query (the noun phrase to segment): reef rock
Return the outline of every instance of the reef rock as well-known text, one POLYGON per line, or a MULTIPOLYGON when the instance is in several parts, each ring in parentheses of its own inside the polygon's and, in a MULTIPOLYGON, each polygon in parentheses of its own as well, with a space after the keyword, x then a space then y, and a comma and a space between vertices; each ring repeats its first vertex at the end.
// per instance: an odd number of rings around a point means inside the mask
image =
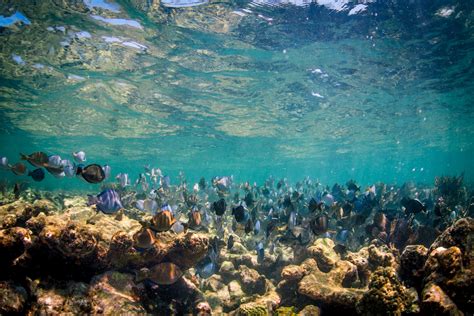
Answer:
POLYGON ((305 274, 305 270, 303 267, 296 265, 290 265, 288 266, 284 267, 281 273, 281 277, 283 280, 292 281, 298 281, 302 279, 305 274))
POLYGON ((27 292, 23 287, 16 285, 11 282, 4 281, 0 281, 0 315, 17 314, 22 314, 25 308, 26 302, 28 298, 27 292))
POLYGON ((362 298, 357 302, 356 306, 358 312, 364 315, 399 315, 405 313, 414 313, 419 311, 419 308, 417 304, 417 296, 416 291, 411 291, 406 288, 403 285, 397 277, 395 271, 392 267, 379 267, 371 276, 369 286, 369 290, 363 294, 362 298))
POLYGON ((281 299, 279 295, 273 290, 269 290, 265 295, 252 299, 252 301, 241 304, 238 309, 230 313, 230 315, 236 315, 240 316, 243 315, 247 316, 262 315, 262 316, 271 315, 273 310, 281 303, 281 299))
POLYGON ((209 240, 207 236, 203 234, 190 233, 176 237, 170 247, 166 252, 166 257, 169 261, 174 263, 184 270, 184 269, 188 269, 196 265, 196 263, 202 260, 207 255, 209 244, 209 240))
POLYGON ((315 258, 317 262, 319 269, 324 272, 328 272, 334 267, 336 263, 340 258, 334 250, 334 245, 335 247, 334 241, 328 238, 317 238, 311 246, 309 246, 307 250, 308 256, 315 258))
MULTIPOLYGON (((474 295, 472 289, 474 285, 474 255, 473 251, 474 233, 474 220, 471 218, 464 218, 459 220, 441 234, 435 241, 430 248, 429 255, 424 267, 423 293, 431 293, 433 289, 438 289, 433 286, 438 286, 453 302, 460 310, 466 313, 474 313, 474 295)), ((435 294, 440 291, 434 291, 435 294)), ((446 298, 440 301, 446 301, 446 298)))
POLYGON ((460 311, 456 305, 442 289, 434 283, 430 283, 423 289, 422 296, 422 303, 423 312, 428 315, 444 315, 459 316, 464 314, 460 311))
POLYGON ((390 248, 383 244, 379 244, 377 241, 373 241, 368 247, 361 248, 357 253, 350 252, 346 255, 345 259, 353 264, 357 267, 359 280, 362 286, 367 285, 372 272, 376 270, 379 267, 391 267, 397 270, 399 265, 398 262, 398 250, 390 248))
POLYGON ((425 246, 421 245, 408 245, 404 250, 401 255, 400 260, 400 270, 399 274, 403 281, 411 286, 414 286, 418 288, 421 286, 421 282, 424 275, 424 265, 426 260, 428 256, 428 250, 425 246))
POLYGON ((74 315, 89 314, 91 311, 91 304, 87 295, 88 285, 84 283, 71 282, 61 286, 57 286, 53 284, 40 284, 33 289, 35 299, 37 300, 33 303, 29 314, 40 315, 62 315, 67 314, 74 315))
POLYGON ((452 246, 456 246, 461 249, 462 252, 468 254, 467 250, 473 249, 472 247, 474 240, 474 218, 463 218, 460 219, 442 233, 433 243, 430 248, 429 253, 435 249, 441 247, 448 248, 452 246))
MULTIPOLYGON (((13 260, 24 254, 25 250, 31 245, 32 241, 31 235, 29 230, 21 227, 13 227, 9 228, 0 230, 0 267, 7 266, 11 264, 13 260)), ((0 271, 0 275, 1 273, 4 271, 0 271)))
POLYGON ((265 277, 261 275, 255 270, 247 267, 248 266, 240 265, 238 273, 238 278, 243 289, 247 294, 261 294, 265 293, 266 289, 266 281, 265 277))
POLYGON ((57 210, 56 206, 51 201, 43 199, 39 199, 32 203, 27 202, 23 200, 18 200, 11 203, 0 206, 0 228, 8 228, 16 226, 24 227, 27 220, 41 213, 49 214, 57 210))
POLYGON ((89 291, 89 295, 92 305, 92 313, 109 315, 116 314, 146 314, 146 311, 141 304, 139 297, 135 295, 133 288, 135 287, 133 275, 121 273, 113 271, 109 271, 101 275, 94 277, 91 283, 89 291))
POLYGON ((336 267, 328 273, 323 272, 318 269, 313 269, 311 273, 305 276, 298 284, 298 293, 306 296, 317 302, 334 310, 341 311, 350 311, 354 312, 356 302, 362 297, 365 290, 353 288, 346 288, 342 285, 344 281, 351 278, 356 268, 354 265, 347 261, 342 262, 338 262, 336 267))
POLYGON ((230 261, 225 261, 220 264, 219 274, 225 279, 229 279, 233 277, 236 272, 235 269, 234 264, 230 261))
POLYGON ((321 311, 319 307, 312 305, 306 305, 298 314, 298 316, 319 316, 321 313, 321 311))
POLYGON ((463 267, 463 255, 460 248, 454 246, 447 249, 443 247, 438 247, 431 252, 425 264, 424 292, 429 292, 428 288, 433 283, 440 287, 462 311, 469 312, 474 312, 473 304, 474 300, 474 295, 472 289, 474 285, 474 277, 472 267, 463 267))
POLYGON ((379 267, 392 267, 396 270, 398 268, 397 257, 393 254, 392 249, 390 249, 384 245, 378 246, 378 248, 375 244, 371 244, 368 248, 368 258, 369 264, 372 270, 373 271, 379 267))

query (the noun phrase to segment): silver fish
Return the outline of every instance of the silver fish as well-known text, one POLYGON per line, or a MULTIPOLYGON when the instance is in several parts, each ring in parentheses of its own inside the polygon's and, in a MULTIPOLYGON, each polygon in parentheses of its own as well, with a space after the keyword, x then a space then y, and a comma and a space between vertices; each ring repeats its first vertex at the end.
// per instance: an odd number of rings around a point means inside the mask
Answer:
POLYGON ((123 173, 119 173, 116 177, 117 180, 119 180, 120 185, 123 189, 124 188, 129 185, 130 185, 130 181, 128 175, 129 174, 123 173))
POLYGON ((8 169, 10 168, 8 164, 8 158, 6 157, 1 157, 0 160, 0 167, 4 169, 8 169))
POLYGON ((72 154, 74 158, 74 159, 77 163, 81 163, 86 161, 86 155, 84 151, 76 151, 78 152, 73 152, 72 154))
POLYGON ((52 155, 48 157, 48 166, 56 168, 61 167, 62 158, 58 155, 52 155))
POLYGON ((111 174, 111 167, 108 165, 103 165, 102 168, 104 172, 105 176, 105 179, 104 180, 109 178, 111 174))

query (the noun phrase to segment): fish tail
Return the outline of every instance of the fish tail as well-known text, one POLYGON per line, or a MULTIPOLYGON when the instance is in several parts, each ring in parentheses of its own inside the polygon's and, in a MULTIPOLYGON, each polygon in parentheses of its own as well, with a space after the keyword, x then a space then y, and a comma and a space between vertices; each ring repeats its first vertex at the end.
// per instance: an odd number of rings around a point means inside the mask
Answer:
POLYGON ((28 160, 28 155, 26 155, 22 153, 20 153, 20 159, 23 160, 28 160))

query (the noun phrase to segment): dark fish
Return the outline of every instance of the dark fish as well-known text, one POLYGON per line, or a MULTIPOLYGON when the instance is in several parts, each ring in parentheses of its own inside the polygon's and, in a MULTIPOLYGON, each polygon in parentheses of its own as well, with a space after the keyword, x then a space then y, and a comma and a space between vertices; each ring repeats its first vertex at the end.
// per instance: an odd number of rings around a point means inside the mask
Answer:
POLYGON ((171 227, 176 221, 176 220, 173 215, 169 210, 163 210, 159 212, 158 211, 152 219, 152 224, 151 228, 154 230, 159 232, 168 231, 171 227))
POLYGON ((41 167, 45 166, 48 162, 49 158, 47 154, 43 152, 36 152, 29 155, 27 155, 20 153, 21 158, 22 160, 26 160, 32 165, 36 167, 41 167))
POLYGON ((356 181, 351 180, 346 183, 348 190, 355 192, 360 191, 360 187, 357 186, 355 182, 356 181))
POLYGON ((323 204, 322 202, 317 202, 315 198, 311 198, 311 200, 309 200, 308 206, 308 210, 312 213, 313 213, 319 210, 320 211, 323 204))
POLYGON ((342 206, 343 212, 343 217, 347 217, 350 216, 353 208, 353 205, 350 203, 346 203, 342 206))
POLYGON ((265 234, 266 232, 266 237, 268 238, 273 230, 275 229, 276 225, 275 221, 271 221, 267 224, 265 234))
POLYGON ((328 217, 326 214, 322 214, 310 221, 310 227, 314 234, 317 235, 326 233, 328 229, 328 217))
POLYGON ((281 189, 282 185, 283 187, 284 181, 285 180, 280 180, 277 184, 277 188, 278 190, 281 189))
POLYGON ((15 164, 10 168, 12 172, 16 175, 24 175, 26 173, 27 169, 24 163, 19 162, 15 164))
POLYGON ((200 226, 202 221, 201 217, 201 213, 196 209, 194 209, 190 211, 189 216, 189 221, 190 227, 196 227, 200 226))
POLYGON ((57 177, 65 176, 64 169, 63 167, 57 167, 46 165, 45 168, 49 173, 57 177))
POLYGON ((381 231, 385 231, 386 229, 387 223, 387 219, 386 215, 382 212, 377 212, 374 217, 374 225, 376 225, 381 231))
POLYGON ((35 169, 35 170, 28 173, 28 176, 32 177, 33 180, 37 182, 38 182, 42 181, 45 177, 45 173, 43 169, 41 168, 37 168, 39 169, 35 169))
POLYGON ((204 177, 202 177, 199 182, 199 187, 201 190, 205 190, 206 188, 206 182, 204 177))
POLYGON ((82 176, 83 179, 90 183, 98 183, 102 182, 105 178, 105 173, 101 166, 97 164, 92 164, 80 169, 78 166, 78 169, 77 174, 82 176))
POLYGON ((425 206, 422 202, 417 199, 415 199, 403 198, 401 202, 402 206, 406 208, 405 209, 406 214, 415 214, 426 211, 426 207, 425 206))
POLYGON ((227 250, 233 249, 232 248, 234 244, 234 239, 233 235, 230 235, 227 242, 227 250))
POLYGON ((220 200, 216 201, 211 204, 211 210, 215 212, 215 214, 219 216, 223 216, 225 212, 227 204, 226 206, 226 204, 225 199, 221 198, 220 200))
POLYGON ((291 197, 289 196, 285 196, 283 203, 283 206, 286 208, 288 208, 292 206, 292 204, 291 197))
POLYGON ((249 217, 249 215, 248 213, 242 205, 238 205, 238 206, 233 208, 232 210, 232 214, 235 218, 238 223, 241 223, 247 221, 249 217))
POLYGON ((337 245, 333 247, 333 250, 340 255, 343 256, 347 253, 347 248, 346 246, 341 244, 337 244, 337 245))
POLYGON ((144 250, 148 249, 152 247, 155 241, 155 236, 154 232, 147 228, 142 228, 141 230, 134 234, 133 238, 134 242, 134 247, 139 250, 144 250))
POLYGON ((18 199, 20 195, 21 191, 21 187, 19 183, 15 183, 13 190, 13 192, 16 200, 17 199, 18 199))
POLYGON ((253 231, 253 223, 251 219, 249 218, 246 223, 245 228, 245 233, 248 234, 253 231))
POLYGON ((244 200, 247 206, 247 207, 252 208, 254 204, 254 196, 252 192, 248 192, 245 197, 244 200))
POLYGON ((91 205, 96 204, 97 209, 107 214, 112 214, 123 208, 120 198, 119 194, 115 190, 111 189, 106 189, 96 196, 88 196, 89 199, 88 204, 91 205))
POLYGON ((159 285, 170 285, 175 283, 182 277, 183 273, 179 266, 175 265, 174 263, 168 262, 163 262, 154 266, 149 269, 145 268, 142 269, 137 273, 136 282, 141 282, 146 279, 147 279, 159 285))

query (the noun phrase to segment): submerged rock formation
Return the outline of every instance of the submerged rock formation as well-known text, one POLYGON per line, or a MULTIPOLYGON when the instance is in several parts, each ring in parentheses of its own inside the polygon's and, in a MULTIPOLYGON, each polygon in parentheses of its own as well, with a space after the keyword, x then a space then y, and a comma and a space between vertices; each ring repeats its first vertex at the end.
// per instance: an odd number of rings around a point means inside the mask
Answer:
POLYGON ((288 246, 283 245, 270 252, 266 250, 263 262, 258 262, 251 239, 241 238, 230 249, 220 248, 217 266, 210 277, 204 279, 196 275, 197 264, 208 255, 211 233, 200 233, 190 230, 186 233, 160 232, 147 231, 140 222, 125 215, 120 218, 99 213, 92 207, 85 206, 82 200, 66 201, 63 211, 46 201, 27 202, 20 200, 0 207, 0 267, 0 314, 106 314, 181 314, 208 315, 212 314, 247 315, 315 315, 330 313, 370 315, 393 314, 413 314, 460 315, 472 313, 473 300, 472 249, 474 222, 470 217, 459 220, 439 236, 429 249, 421 245, 407 245, 402 251, 376 240, 354 252, 349 251, 337 252, 335 242, 328 238, 316 238, 307 245, 288 246), (146 233, 138 245, 136 235, 140 231, 146 233))

